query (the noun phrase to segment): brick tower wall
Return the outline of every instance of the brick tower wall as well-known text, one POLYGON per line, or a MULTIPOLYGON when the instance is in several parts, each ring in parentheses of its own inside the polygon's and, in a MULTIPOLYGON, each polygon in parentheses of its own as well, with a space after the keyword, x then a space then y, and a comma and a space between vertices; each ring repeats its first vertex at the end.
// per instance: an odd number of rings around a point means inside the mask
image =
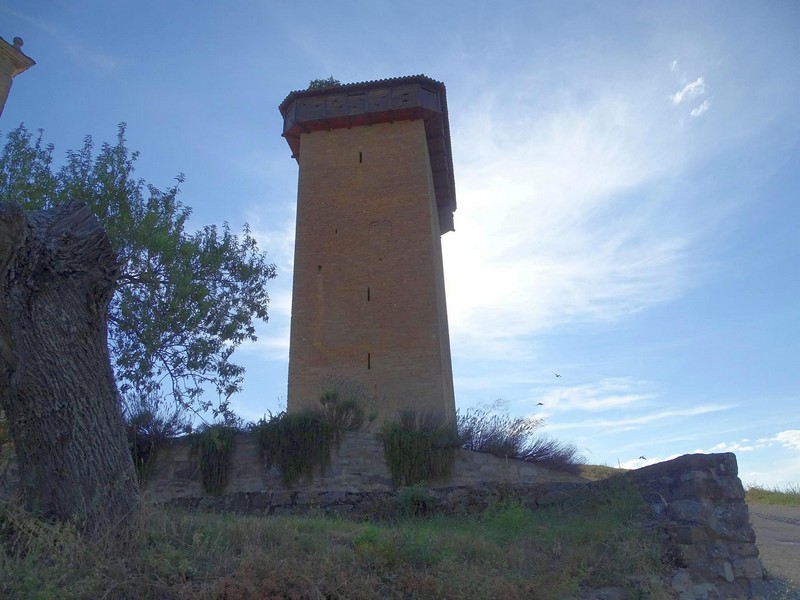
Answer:
POLYGON ((407 408, 453 416, 455 412, 439 225, 424 124, 421 119, 304 133, 300 141, 298 198, 288 396, 288 411, 319 407, 318 397, 331 376, 356 381, 379 401, 367 410, 378 414, 376 424, 395 418, 398 410, 407 408))

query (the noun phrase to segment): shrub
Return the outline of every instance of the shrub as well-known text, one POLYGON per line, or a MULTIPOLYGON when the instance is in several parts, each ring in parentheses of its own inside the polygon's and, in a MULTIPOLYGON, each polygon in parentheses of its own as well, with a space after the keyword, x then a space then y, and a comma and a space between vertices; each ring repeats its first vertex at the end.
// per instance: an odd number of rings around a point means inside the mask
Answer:
POLYGON ((455 427, 442 416, 434 413, 421 413, 411 410, 405 410, 400 413, 400 421, 384 424, 379 434, 383 441, 386 461, 392 475, 393 486, 412 485, 423 482, 447 479, 451 473, 455 457, 455 450, 462 444, 455 427))
POLYGON ((543 425, 543 419, 531 417, 519 417, 513 418, 507 414, 501 414, 480 406, 457 415, 457 427, 464 449, 487 453, 503 458, 512 458, 545 465, 550 468, 578 474, 579 468, 585 461, 574 445, 534 433, 543 425))
POLYGON ((291 413, 284 412, 260 420, 252 429, 257 436, 260 456, 267 468, 277 464, 286 485, 295 484, 301 477, 311 478, 316 470, 324 471, 330 463, 330 455, 332 447, 340 438, 340 430, 324 418, 322 413, 309 412, 291 413))
POLYGON ((199 453, 202 484, 205 491, 211 494, 218 495, 223 492, 227 483, 232 454, 235 443, 235 435, 239 430, 235 427, 223 423, 203 426, 198 433, 194 434, 192 441, 192 448, 193 452, 199 453))
POLYGON ((328 376, 324 381, 319 399, 322 410, 323 417, 340 431, 357 431, 372 423, 378 414, 374 410, 380 401, 363 386, 353 379, 341 376, 328 376), (370 408, 370 415, 366 412, 370 408))
POLYGON ((176 405, 171 410, 165 407, 163 399, 154 395, 129 395, 124 398, 122 408, 128 441, 140 485, 146 480, 154 465, 157 447, 166 440, 181 436, 191 431, 191 425, 183 409, 176 405))
POLYGON ((332 76, 323 79, 321 78, 311 80, 307 89, 324 89, 326 88, 340 86, 341 82, 337 79, 332 76))
POLYGON ((436 503, 435 495, 428 489, 418 485, 412 485, 401 490, 396 497, 396 507, 398 512, 401 517, 412 518, 427 516, 433 513, 436 503))
POLYGON ((338 391, 332 390, 322 394, 320 398, 320 402, 323 408, 322 417, 326 421, 335 429, 339 431, 358 431, 364 426, 364 411, 361 405, 355 398, 347 397, 342 397, 338 391))
POLYGON ((330 463, 332 447, 339 444, 345 432, 362 430, 367 420, 370 424, 374 419, 374 414, 365 420, 365 406, 374 404, 374 399, 358 382, 342 377, 328 377, 319 398, 320 407, 318 411, 307 411, 289 414, 285 411, 273 416, 263 418, 251 428, 257 436, 260 456, 267 469, 277 464, 285 484, 292 485, 302 477, 310 479, 316 471, 324 472, 330 463))

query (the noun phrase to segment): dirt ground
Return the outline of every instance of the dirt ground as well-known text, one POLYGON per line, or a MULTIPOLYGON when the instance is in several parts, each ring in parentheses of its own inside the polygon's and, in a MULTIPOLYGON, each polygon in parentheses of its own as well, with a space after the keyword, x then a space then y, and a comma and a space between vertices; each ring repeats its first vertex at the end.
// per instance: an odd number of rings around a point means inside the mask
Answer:
POLYGON ((749 504, 750 519, 756 534, 756 540, 762 562, 770 577, 775 582, 775 600, 800 600, 800 507, 791 507, 754 504, 749 504))

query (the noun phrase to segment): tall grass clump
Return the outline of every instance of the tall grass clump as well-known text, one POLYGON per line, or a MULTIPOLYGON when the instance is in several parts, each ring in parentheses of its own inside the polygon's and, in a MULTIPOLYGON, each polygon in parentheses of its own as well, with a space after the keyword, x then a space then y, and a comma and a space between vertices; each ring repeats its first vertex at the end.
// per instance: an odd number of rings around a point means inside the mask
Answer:
POLYGON ((384 444, 385 458, 395 486, 408 485, 447 479, 451 475, 456 449, 462 445, 455 426, 440 414, 419 412, 408 409, 400 412, 398 421, 386 423, 379 432, 384 444))
POLYGON ((578 474, 580 470, 580 466, 586 462, 575 446, 537 433, 544 423, 543 419, 532 417, 515 417, 484 407, 477 407, 457 414, 457 422, 458 434, 462 441, 462 447, 469 450, 487 453, 503 458, 511 458, 539 464, 552 469, 578 474))

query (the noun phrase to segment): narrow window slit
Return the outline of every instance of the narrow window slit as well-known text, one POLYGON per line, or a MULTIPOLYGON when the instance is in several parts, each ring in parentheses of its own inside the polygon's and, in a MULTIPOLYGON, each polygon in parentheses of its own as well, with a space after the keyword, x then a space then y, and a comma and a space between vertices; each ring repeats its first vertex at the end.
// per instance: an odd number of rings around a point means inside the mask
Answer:
POLYGON ((359 163, 362 163, 363 161, 363 156, 362 152, 359 152, 359 163))
POLYGON ((367 287, 367 301, 369 302, 371 300, 370 287, 367 287))
POLYGON ((367 367, 369 371, 371 368, 371 355, 372 354, 368 353, 367 358, 367 367))
POLYGON ((322 266, 320 265, 318 265, 318 272, 319 274, 322 270, 322 266))

